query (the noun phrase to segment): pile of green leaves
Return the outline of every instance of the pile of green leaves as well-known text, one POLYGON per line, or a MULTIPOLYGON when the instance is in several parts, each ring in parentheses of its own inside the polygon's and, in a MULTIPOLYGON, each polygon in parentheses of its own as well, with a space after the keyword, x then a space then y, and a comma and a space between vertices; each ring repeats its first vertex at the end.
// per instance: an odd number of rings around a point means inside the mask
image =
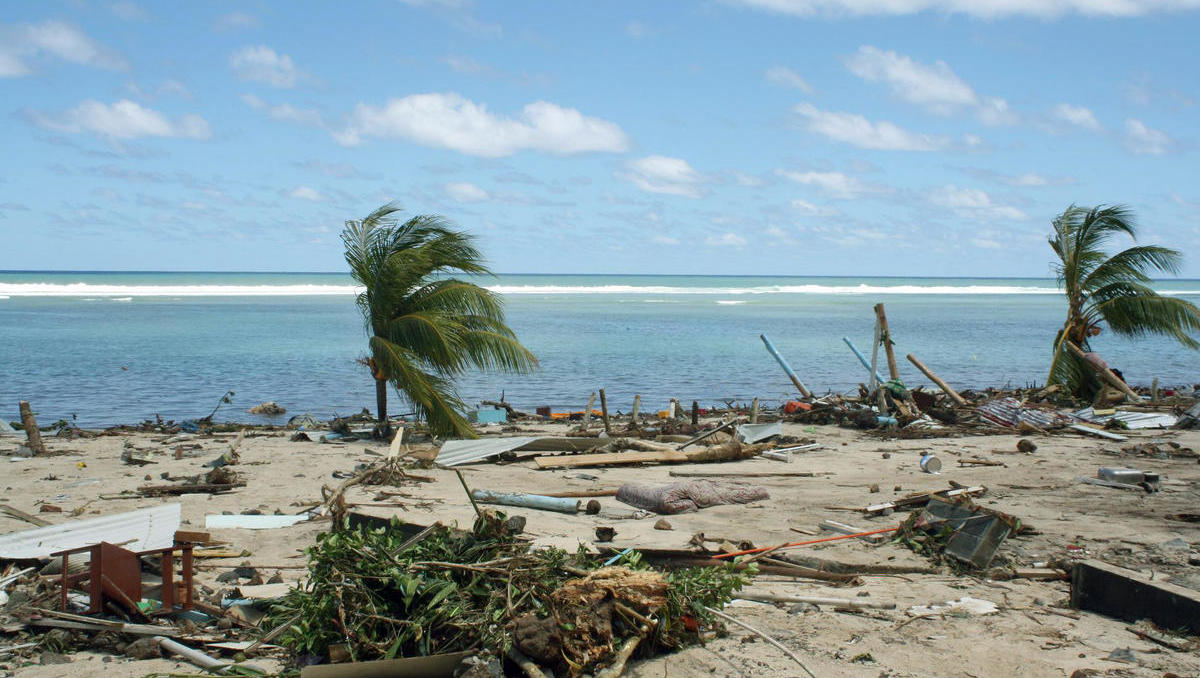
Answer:
MULTIPOLYGON (((306 589, 290 592, 273 609, 264 629, 292 620, 289 628, 277 641, 298 656, 328 657, 332 645, 345 645, 351 659, 356 661, 487 649, 501 656, 510 648, 509 622, 526 613, 549 616, 550 595, 567 581, 602 566, 602 560, 582 551, 574 554, 558 549, 532 549, 503 530, 489 529, 499 523, 481 521, 472 533, 439 526, 410 545, 395 521, 390 528, 333 531, 319 536, 316 544, 308 549, 309 579, 306 589)), ((712 628, 716 622, 703 607, 721 608, 748 580, 747 574, 728 567, 679 569, 665 574, 670 585, 667 602, 654 633, 655 647, 674 648, 698 641, 700 630, 712 628)), ((634 552, 620 564, 639 569, 649 569, 634 552)))

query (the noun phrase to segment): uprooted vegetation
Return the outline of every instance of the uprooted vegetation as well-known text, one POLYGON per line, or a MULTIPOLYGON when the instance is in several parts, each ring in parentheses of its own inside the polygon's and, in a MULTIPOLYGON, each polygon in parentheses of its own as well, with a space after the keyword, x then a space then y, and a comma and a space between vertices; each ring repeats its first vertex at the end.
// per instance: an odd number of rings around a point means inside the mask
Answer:
POLYGON ((468 650, 498 657, 525 656, 561 675, 576 675, 625 660, 620 649, 634 643, 642 654, 653 654, 696 643, 720 629, 718 620, 704 608, 722 608, 748 581, 748 571, 735 572, 732 565, 660 572, 649 568, 634 551, 623 556, 617 565, 605 566, 598 556, 549 548, 533 550, 511 530, 503 514, 485 511, 470 533, 438 525, 408 539, 396 521, 388 528, 341 530, 323 534, 309 550, 309 585, 286 596, 272 611, 272 625, 289 621, 289 628, 278 641, 299 656, 320 657, 343 654, 356 661, 407 656, 419 656, 468 650))

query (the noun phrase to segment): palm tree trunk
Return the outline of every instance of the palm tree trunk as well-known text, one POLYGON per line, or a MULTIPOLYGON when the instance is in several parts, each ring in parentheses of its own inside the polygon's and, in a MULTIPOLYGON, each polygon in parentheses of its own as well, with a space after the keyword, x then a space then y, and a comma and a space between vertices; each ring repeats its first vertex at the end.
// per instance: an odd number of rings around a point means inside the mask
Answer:
POLYGON ((387 419, 387 387, 388 383, 386 379, 376 379, 377 419, 380 425, 386 424, 387 419))

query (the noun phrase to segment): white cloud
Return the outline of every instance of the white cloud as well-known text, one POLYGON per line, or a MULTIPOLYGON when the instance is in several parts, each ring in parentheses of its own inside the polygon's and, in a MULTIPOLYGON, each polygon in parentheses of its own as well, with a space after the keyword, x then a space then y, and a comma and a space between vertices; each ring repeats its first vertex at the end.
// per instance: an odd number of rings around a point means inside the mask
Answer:
POLYGON ((839 199, 853 199, 869 193, 878 192, 875 188, 869 186, 857 178, 838 172, 818 172, 814 171, 802 172, 778 170, 779 175, 802 185, 814 187, 829 197, 839 199))
POLYGON ((198 115, 185 115, 173 121, 158 111, 143 107, 132 101, 124 99, 110 105, 93 100, 86 100, 76 107, 58 116, 33 113, 34 121, 45 128, 68 133, 90 132, 114 139, 131 139, 145 137, 170 137, 204 139, 211 137, 211 131, 207 122, 198 115))
POLYGON ((314 202, 325 201, 325 196, 318 191, 308 186, 298 186, 287 194, 291 197, 314 202))
POLYGON ((971 238, 971 243, 977 247, 985 249, 1002 249, 1005 247, 999 242, 990 238, 981 237, 971 238))
POLYGON ((888 121, 872 122, 863 116, 851 113, 822 111, 805 102, 794 107, 793 111, 807 120, 807 129, 837 141, 868 149, 885 150, 932 151, 946 148, 951 143, 947 137, 910 132, 888 121))
POLYGON ((721 247, 731 247, 740 248, 746 246, 746 241, 743 237, 731 232, 727 232, 718 236, 708 236, 705 241, 708 246, 721 247))
POLYGON ((135 21, 144 21, 148 19, 148 14, 143 8, 128 0, 122 0, 110 6, 111 11, 122 20, 130 22, 135 21))
POLYGON ((726 0, 733 3, 795 16, 825 15, 830 16, 851 16, 906 15, 930 12, 945 14, 960 14, 986 19, 1015 16, 1029 16, 1041 18, 1053 18, 1068 14, 1078 14, 1086 16, 1136 16, 1159 12, 1181 11, 1200 8, 1200 0, 776 0, 726 0))
POLYGON ((1163 155, 1173 150, 1176 142, 1166 133, 1149 127, 1139 120, 1135 119, 1126 119, 1125 124, 1125 146, 1131 153, 1149 155, 1163 155))
POLYGON ((44 55, 81 65, 113 70, 122 70, 128 65, 120 55, 93 40, 76 27, 57 21, 47 21, 39 24, 24 24, 13 27, 5 27, 0 34, 0 77, 19 77, 31 74, 33 70, 26 60, 44 55))
POLYGON ((950 209, 960 217, 970 219, 993 220, 1024 220, 1028 218, 1026 214, 1017 208, 995 203, 989 194, 979 189, 962 188, 952 185, 947 185, 930 193, 929 199, 933 204, 950 209))
POLYGON ((228 31, 241 30, 258 27, 258 19, 252 15, 242 12, 235 11, 222 16, 217 20, 216 25, 218 29, 228 31))
POLYGON ((654 235, 651 240, 656 244, 669 245, 677 245, 681 242, 677 238, 661 235, 654 235))
POLYGON ((591 152, 624 152, 629 146, 628 136, 615 123, 584 115, 577 110, 542 101, 527 104, 517 117, 500 117, 489 112, 485 105, 476 103, 454 93, 426 93, 389 100, 383 107, 376 107, 360 103, 350 115, 346 128, 335 134, 336 140, 344 145, 357 145, 366 137, 407 139, 424 145, 452 149, 466 154, 485 157, 501 157, 528 150, 564 155, 591 152))
POLYGON ((980 121, 989 126, 997 126, 1014 125, 1020 122, 1020 116, 1011 110, 1006 100, 995 97, 989 97, 981 102, 976 110, 976 114, 980 121))
POLYGON ((298 109, 288 104, 280 104, 270 108, 269 114, 273 119, 320 127, 324 127, 324 120, 320 113, 314 109, 298 109))
POLYGON ((1085 107, 1071 105, 1061 102, 1052 109, 1051 114, 1052 118, 1065 123, 1092 131, 1098 131, 1102 129, 1102 125, 1091 110, 1085 107))
POLYGON ((489 194, 484 190, 474 184, 467 182, 447 183, 444 188, 447 194, 453 199, 458 202, 464 203, 485 201, 489 198, 489 194))
POLYGON ((798 89, 803 92, 808 93, 812 93, 813 89, 809 83, 798 73, 788 68, 781 66, 775 66, 768 69, 765 73, 765 77, 768 82, 780 86, 798 89))
POLYGON ((864 45, 846 61, 847 68, 855 75, 870 82, 881 82, 887 84, 895 95, 903 100, 926 107, 936 112, 945 113, 958 107, 975 105, 979 99, 972 88, 954 73, 945 62, 938 61, 931 65, 920 63, 904 55, 864 45))
POLYGON ((625 29, 625 33, 630 37, 636 39, 640 39, 654 36, 658 34, 658 31, 652 29, 642 22, 634 20, 626 24, 625 29))
POLYGON ((247 46, 231 54, 229 60, 230 66, 241 80, 262 82, 278 88, 290 88, 296 85, 302 74, 296 67, 290 56, 279 53, 266 46, 247 46))
MULTIPOLYGON (((796 199, 791 201, 792 208, 802 215, 809 216, 828 216, 834 213, 834 210, 820 206, 805 200, 800 199, 796 199)), ((843 183, 843 190, 850 190, 844 187, 844 181, 834 183, 843 183)), ((799 183, 806 183, 803 180, 799 183)))
POLYGON ((629 180, 646 192, 681 196, 691 198, 702 198, 707 192, 705 185, 707 180, 683 159, 657 155, 653 155, 627 162, 625 172, 620 172, 616 176, 629 180))
POLYGON ((145 90, 134 82, 127 83, 126 88, 135 96, 146 99, 152 99, 158 96, 173 95, 188 99, 192 99, 192 94, 188 88, 182 83, 169 77, 158 86, 150 90, 145 90))

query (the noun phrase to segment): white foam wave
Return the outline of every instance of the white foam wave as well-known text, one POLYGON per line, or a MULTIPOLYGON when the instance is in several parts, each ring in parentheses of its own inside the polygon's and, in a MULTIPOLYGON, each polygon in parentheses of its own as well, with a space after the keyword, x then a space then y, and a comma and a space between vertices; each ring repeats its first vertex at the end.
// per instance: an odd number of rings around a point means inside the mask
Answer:
POLYGON ((131 302, 133 299, 133 297, 126 296, 128 297, 112 297, 110 301, 121 302, 131 302))
POLYGON ((43 283, 2 283, 0 287, 0 294, 25 297, 89 297, 93 298, 156 297, 166 296, 177 297, 227 296, 328 296, 357 294, 361 288, 347 285, 109 285, 82 283, 59 284, 43 283))
MULTIPOLYGON (((1033 295, 1062 294, 1056 287, 1009 285, 871 285, 866 283, 857 285, 769 285, 749 287, 695 287, 648 285, 491 285, 488 290, 505 295, 676 295, 733 296, 790 294, 795 295, 1033 295)), ((139 285, 74 283, 66 284, 38 283, 0 283, 0 299, 15 297, 68 297, 91 298, 156 297, 215 297, 232 296, 255 297, 290 296, 346 296, 360 293, 362 288, 350 285, 327 285, 307 284, 285 285, 139 285)), ((1200 290, 1162 290, 1160 294, 1200 296, 1200 290)), ((642 300, 646 303, 669 303, 667 299, 642 300)), ((716 303, 745 303, 741 301, 722 300, 716 303)))
POLYGON ((722 305, 739 305, 747 303, 746 301, 742 300, 718 300, 715 304, 722 305))
POLYGON ((502 285, 488 286, 491 291, 507 295, 538 294, 553 295, 576 294, 628 294, 695 295, 758 295, 781 294, 816 295, 866 295, 889 294, 912 295, 955 294, 1061 294, 1060 289, 1048 287, 990 285, 866 285, 809 285, 775 285, 748 287, 692 287, 670 286, 603 285, 589 286, 551 285, 502 285))

